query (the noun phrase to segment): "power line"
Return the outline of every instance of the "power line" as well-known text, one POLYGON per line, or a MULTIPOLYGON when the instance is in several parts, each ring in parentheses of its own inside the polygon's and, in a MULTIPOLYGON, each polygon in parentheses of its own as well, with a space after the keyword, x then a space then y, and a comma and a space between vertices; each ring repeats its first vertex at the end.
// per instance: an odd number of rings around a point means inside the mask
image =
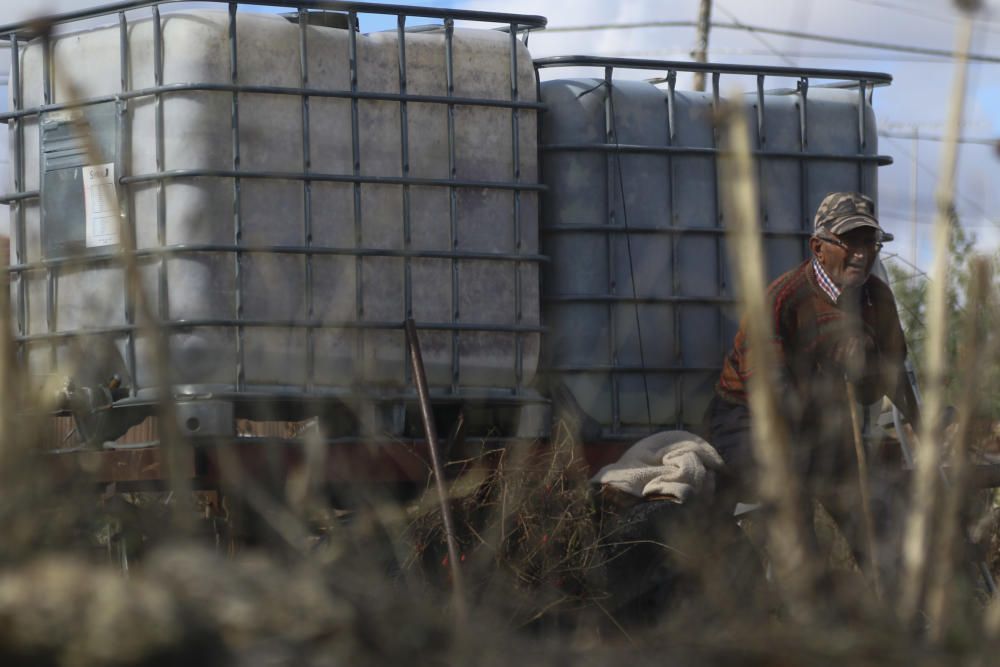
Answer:
MULTIPOLYGON (((941 142, 946 141, 946 138, 940 135, 927 135, 915 132, 913 133, 895 133, 890 131, 880 130, 877 136, 893 139, 919 140, 937 142, 941 142)), ((959 137, 956 142, 960 144, 971 144, 993 146, 1000 144, 1000 137, 996 138, 981 137, 959 137)))
MULTIPOLYGON (((901 282, 909 282, 916 278, 922 278, 929 283, 934 280, 929 275, 918 267, 901 256, 894 253, 882 253, 882 259, 893 259, 902 263, 914 271, 912 274, 903 276, 901 280, 891 281, 890 286, 896 285, 901 282)), ((901 307, 909 313, 920 327, 925 328, 925 324, 920 313, 912 309, 904 302, 897 299, 896 304, 901 307)), ((962 302, 957 304, 958 312, 964 314, 966 311, 966 304, 962 302)), ((923 335, 914 339, 920 341, 924 340, 923 335)))
MULTIPOLYGON (((956 190, 954 194, 972 208, 980 215, 984 218, 988 219, 990 217, 982 207, 978 203, 956 190)), ((911 159, 915 159, 913 153, 903 146, 901 140, 891 137, 885 137, 898 146, 896 147, 911 159)), ((916 161, 919 169, 932 176, 936 179, 938 175, 935 170, 929 167, 921 160, 917 159, 916 161)))
POLYGON ((931 279, 928 274, 917 266, 900 255, 896 253, 883 253, 880 255, 882 259, 894 259, 906 265, 910 268, 917 274, 929 280, 931 279))
MULTIPOLYGON (((891 57, 839 52, 818 52, 792 51, 782 50, 777 54, 771 49, 712 48, 713 55, 761 56, 837 60, 852 60, 890 62, 909 62, 945 65, 951 65, 950 61, 939 57, 927 56, 901 56, 891 57)), ((618 57, 647 57, 684 54, 690 56, 690 50, 678 48, 676 49, 652 49, 629 51, 617 51, 606 55, 618 57)))
MULTIPOLYGON (((902 282, 908 283, 917 278, 923 278, 930 283, 930 277, 916 266, 894 253, 883 253, 882 258, 886 260, 891 259, 895 259, 904 263, 916 272, 903 276, 901 280, 890 281, 890 288, 902 282)), ((925 328, 925 324, 920 313, 912 308, 905 302, 897 299, 895 301, 897 305, 903 308, 920 328, 925 328)), ((911 339, 911 343, 916 341, 911 339)))
POLYGON ((934 15, 916 11, 912 7, 902 6, 887 2, 876 0, 850 0, 853 2, 864 5, 889 9, 911 15, 941 22, 953 22, 950 18, 939 15, 934 15))
MULTIPOLYGON (((913 224, 913 220, 907 215, 884 211, 879 212, 879 220, 913 224)), ((963 230, 968 230, 995 229, 1000 225, 999 221, 991 221, 987 219, 987 222, 983 224, 974 224, 964 221, 959 223, 963 230)), ((916 224, 923 227, 934 225, 934 220, 925 219, 917 219, 916 224)))
MULTIPOLYGON (((751 31, 751 35, 767 49, 790 66, 795 67, 796 64, 776 49, 766 40, 761 36, 751 31)), ((717 4, 718 8, 724 13, 737 25, 746 30, 750 28, 738 20, 735 15, 720 4, 717 4)))
MULTIPOLYGON (((925 55, 954 59, 956 54, 948 50, 830 36, 791 30, 776 29, 736 22, 718 22, 713 21, 710 26, 715 29, 733 30, 787 37, 865 48, 925 55)), ((671 27, 695 27, 697 23, 690 21, 649 21, 643 22, 598 24, 574 26, 559 26, 546 28, 543 32, 552 33, 656 28, 671 27)), ((970 52, 964 57, 971 62, 1000 64, 1000 56, 970 52)))
MULTIPOLYGON (((850 0, 859 4, 888 9, 918 17, 954 25, 955 21, 954 18, 938 14, 931 14, 915 10, 911 6, 896 4, 882 0, 850 0)), ((980 28, 997 35, 998 31, 981 27, 984 25, 998 25, 994 22, 983 18, 976 18, 980 28)))
MULTIPOLYGON (((620 23, 589 24, 574 26, 548 26, 538 31, 544 33, 585 32, 609 30, 628 29, 662 28, 686 28, 697 27, 697 21, 677 21, 655 21, 620 23)), ((711 22, 710 27, 717 27, 716 22, 711 22)))

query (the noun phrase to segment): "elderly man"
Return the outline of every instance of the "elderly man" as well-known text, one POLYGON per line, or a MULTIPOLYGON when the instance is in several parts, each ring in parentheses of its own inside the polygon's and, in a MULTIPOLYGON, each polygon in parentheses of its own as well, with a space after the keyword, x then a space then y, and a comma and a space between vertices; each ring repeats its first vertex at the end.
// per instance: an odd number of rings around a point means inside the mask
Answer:
MULTIPOLYGON (((847 381, 854 384, 860 402, 871 403, 888 395, 908 417, 917 417, 912 395, 903 390, 906 382, 903 369, 906 347, 893 296, 888 286, 871 272, 883 242, 893 238, 879 226, 871 199, 857 192, 837 192, 825 196, 815 215, 810 258, 774 281, 767 290, 773 314, 774 345, 780 365, 778 393, 779 407, 787 421, 797 464, 809 482, 810 491, 817 492, 817 484, 834 493, 853 466, 853 449, 850 413, 847 400, 847 381)), ((745 330, 741 325, 723 369, 706 416, 710 442, 717 448, 737 482, 743 498, 752 461, 749 411, 747 405, 747 380, 754 370, 752 350, 747 350, 745 330)))

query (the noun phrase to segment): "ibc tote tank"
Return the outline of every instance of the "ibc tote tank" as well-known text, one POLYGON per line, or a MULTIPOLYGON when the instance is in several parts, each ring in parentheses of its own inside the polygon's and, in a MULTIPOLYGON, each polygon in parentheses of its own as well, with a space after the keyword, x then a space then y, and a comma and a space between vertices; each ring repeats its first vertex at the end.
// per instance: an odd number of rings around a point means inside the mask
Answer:
MULTIPOLYGON (((676 74, 692 64, 614 59, 562 57, 535 61, 538 67, 600 67, 604 77, 550 79, 540 84, 541 99, 547 106, 541 129, 542 179, 548 187, 543 199, 542 250, 552 260, 543 273, 543 323, 547 328, 541 365, 550 389, 578 411, 594 437, 626 438, 662 428, 698 430, 738 324, 719 197, 713 106, 719 89, 706 93, 676 90, 676 74), (625 78, 622 70, 641 70, 668 75, 658 84, 625 78)), ((758 93, 745 95, 744 102, 758 164, 759 194, 769 281, 806 258, 814 211, 823 197, 831 191, 857 190, 877 198, 876 166, 890 161, 877 154, 876 126, 867 93, 873 84, 889 82, 887 74, 708 65, 722 75, 722 90, 733 75, 756 77, 758 93), (795 87, 765 92, 766 77, 795 77, 795 87), (853 84, 853 90, 808 86, 811 79, 853 84)))
POLYGON ((101 383, 117 372, 129 393, 119 404, 151 402, 157 393, 151 341, 138 327, 137 303, 127 289, 116 203, 134 232, 143 294, 165 329, 174 390, 183 397, 214 396, 237 402, 255 398, 412 400, 401 322, 410 315, 417 321, 432 397, 463 401, 539 402, 530 390, 539 351, 536 80, 530 57, 516 30, 540 18, 491 15, 490 21, 509 21, 514 33, 446 26, 405 32, 402 13, 396 30, 370 34, 300 23, 275 15, 194 10, 158 15, 153 20, 109 13, 114 25, 77 31, 71 21, 47 44, 38 38, 16 44, 10 102, 14 180, 12 213, 13 291, 21 353, 35 376, 64 373, 83 383, 101 383))

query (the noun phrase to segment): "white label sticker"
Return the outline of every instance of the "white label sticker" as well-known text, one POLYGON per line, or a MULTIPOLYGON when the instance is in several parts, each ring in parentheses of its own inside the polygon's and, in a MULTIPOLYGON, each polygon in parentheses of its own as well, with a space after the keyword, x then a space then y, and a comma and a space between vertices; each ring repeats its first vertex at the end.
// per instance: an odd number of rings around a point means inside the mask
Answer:
POLYGON ((101 165, 83 166, 82 170, 86 215, 86 247, 96 247, 120 244, 119 213, 113 162, 101 165))

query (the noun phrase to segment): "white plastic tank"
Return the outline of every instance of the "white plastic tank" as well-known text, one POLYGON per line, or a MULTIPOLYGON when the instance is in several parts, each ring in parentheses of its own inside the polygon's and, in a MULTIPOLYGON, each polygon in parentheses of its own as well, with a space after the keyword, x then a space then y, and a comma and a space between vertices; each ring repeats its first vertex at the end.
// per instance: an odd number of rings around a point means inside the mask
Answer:
POLYGON ((144 297, 166 328, 172 380, 179 391, 311 395, 409 391, 402 320, 411 315, 417 322, 432 395, 511 396, 532 383, 539 351, 538 208, 536 79, 530 55, 519 39, 495 30, 439 28, 406 33, 402 50, 396 30, 371 34, 298 23, 276 15, 235 14, 236 60, 231 62, 229 13, 185 10, 148 19, 127 22, 127 58, 120 58, 121 24, 56 37, 47 61, 39 39, 20 45, 21 110, 86 98, 93 104, 23 116, 19 147, 24 181, 17 192, 41 191, 12 208, 13 262, 24 267, 13 274, 13 301, 23 310, 18 337, 34 374, 73 373, 73 350, 106 347, 104 372, 126 372, 136 398, 156 393, 150 341, 135 327, 140 315, 126 288, 115 202, 134 229, 144 297))

